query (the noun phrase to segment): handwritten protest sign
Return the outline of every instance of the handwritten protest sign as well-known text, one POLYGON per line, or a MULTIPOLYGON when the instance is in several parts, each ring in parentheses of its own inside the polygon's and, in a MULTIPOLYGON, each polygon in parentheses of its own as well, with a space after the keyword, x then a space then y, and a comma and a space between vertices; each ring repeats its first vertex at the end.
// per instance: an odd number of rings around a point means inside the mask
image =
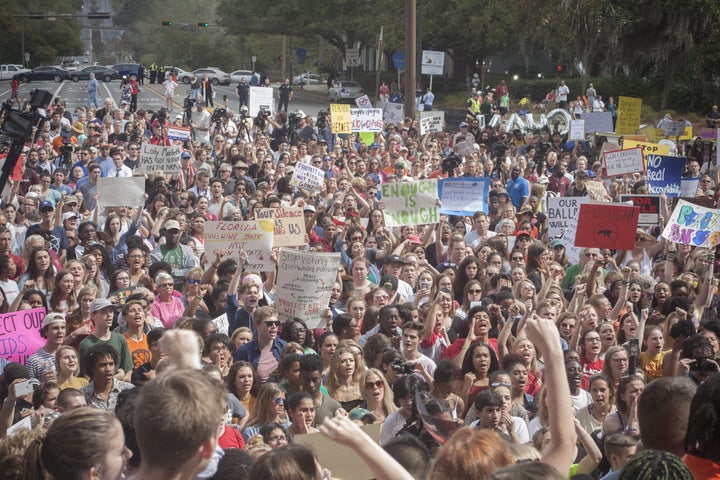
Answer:
POLYGON ((670 148, 666 145, 655 143, 646 142, 629 139, 626 138, 623 143, 623 149, 631 149, 639 147, 643 149, 643 156, 647 161, 647 156, 651 154, 658 155, 670 155, 670 148))
POLYGON ((589 113, 584 113, 579 117, 585 121, 585 133, 609 132, 613 132, 612 113, 610 112, 593 112, 589 113))
POLYGON ((660 206, 660 202, 661 200, 659 195, 621 195, 620 200, 623 202, 632 202, 632 204, 640 209, 638 224, 640 226, 656 226, 659 224, 660 206))
POLYGON ((293 186, 312 192, 320 189, 324 183, 325 174, 323 170, 301 162, 296 163, 294 172, 289 183, 293 186))
POLYGON ((329 253, 309 252, 280 248, 277 289, 275 307, 281 315, 288 318, 295 317, 303 319, 309 328, 327 327, 323 316, 328 305, 340 263, 340 253, 329 253))
POLYGON ((171 140, 176 140, 185 141, 190 138, 191 129, 188 127, 183 127, 169 126, 167 137, 171 140))
POLYGON ((561 240, 566 250, 566 254, 568 261, 573 264, 577 264, 580 260, 580 256, 581 248, 574 245, 577 229, 577 222, 571 222, 567 228, 561 236, 561 240))
POLYGON ((585 140, 585 120, 579 119, 581 120, 571 120, 569 139, 572 140, 585 140))
POLYGON ((250 86, 250 92, 249 103, 248 107, 250 116, 255 117, 261 109, 271 112, 274 111, 273 88, 250 86))
POLYGON ((372 104, 370 99, 368 95, 363 95, 363 96, 356 98, 355 101, 356 105, 360 108, 372 108, 372 104))
POLYGON ((400 123, 404 121, 404 106, 402 103, 398 103, 386 102, 383 107, 383 119, 387 124, 391 123, 396 124, 400 123))
POLYGON ((24 364, 28 357, 45 345, 46 339, 41 337, 40 332, 46 311, 44 307, 35 309, 18 311, 0 314, 0 357, 4 358, 12 362, 18 362, 24 364))
POLYGON ((644 162, 641 148, 634 148, 630 149, 620 150, 615 151, 605 152, 603 156, 604 164, 608 176, 617 176, 635 173, 644 171, 644 162))
POLYGON ((444 128, 445 124, 444 115, 444 111, 432 111, 428 112, 420 112, 421 115, 420 122, 421 135, 432 132, 441 132, 444 128))
POLYGON ((337 134, 351 133, 351 118, 350 105, 333 103, 334 104, 330 104, 330 109, 331 129, 332 133, 337 134))
POLYGON ((432 179, 412 182, 386 183, 381 185, 382 200, 385 206, 384 214, 388 226, 416 225, 434 223, 439 221, 439 208, 437 204, 438 194, 437 179, 432 179))
POLYGON ((686 159, 681 157, 674 157, 651 154, 647 156, 647 167, 646 176, 650 194, 657 195, 664 191, 668 198, 680 195, 682 173, 685 165, 686 159))
POLYGON ((695 178, 693 179, 682 179, 680 185, 680 197, 695 197, 697 193, 699 184, 699 178, 695 178))
POLYGON ((254 220, 250 221, 206 221, 205 226, 205 250, 209 258, 214 258, 217 251, 224 250, 228 251, 233 257, 241 250, 247 252, 247 263, 244 268, 245 271, 257 271, 266 272, 275 270, 275 264, 270 255, 273 242, 274 223, 270 220, 254 220))
POLYGON ((590 197, 547 197, 547 215, 548 235, 552 238, 561 236, 568 228, 572 224, 577 223, 579 213, 580 205, 591 201, 590 197))
POLYGON ((672 213, 662 234, 663 237, 670 241, 686 245, 711 248, 720 243, 720 210, 702 207, 680 199, 672 213))
POLYGON ((140 205, 144 205, 145 181, 145 177, 104 177, 98 179, 97 188, 97 192, 99 196, 98 204, 102 207, 113 206, 122 206, 135 207, 140 205))
POLYGON ((153 145, 149 143, 141 143, 140 161, 135 171, 137 173, 151 173, 160 172, 173 175, 181 173, 181 165, 180 156, 182 152, 182 145, 177 145, 167 146, 153 145))
POLYGON ((580 247, 605 248, 623 250, 632 250, 634 247, 640 209, 634 206, 586 203, 581 205, 574 245, 580 247))
POLYGON ((443 179, 438 182, 438 190, 441 203, 440 213, 448 215, 471 216, 478 211, 482 211, 488 214, 488 206, 485 200, 488 196, 489 192, 490 178, 476 178, 458 177, 443 179))
POLYGON ((603 182, 599 181, 587 181, 586 184, 586 188, 589 198, 601 202, 607 202, 611 200, 605 187, 603 182))
POLYGON ((273 247, 288 246, 296 246, 305 244, 305 224, 302 207, 281 207, 279 208, 264 208, 256 210, 256 219, 261 220, 266 219, 274 221, 273 247))
POLYGON ((719 129, 713 128, 702 128, 701 131, 701 137, 704 142, 709 142, 716 143, 717 141, 717 130, 719 129))
POLYGON ((620 96, 618 104, 618 116, 616 124, 616 133, 621 134, 635 134, 639 128, 642 106, 642 99, 631 97, 620 96))
POLYGON ((381 132, 383 129, 383 110, 378 108, 359 108, 355 109, 351 109, 351 128, 352 132, 381 132))

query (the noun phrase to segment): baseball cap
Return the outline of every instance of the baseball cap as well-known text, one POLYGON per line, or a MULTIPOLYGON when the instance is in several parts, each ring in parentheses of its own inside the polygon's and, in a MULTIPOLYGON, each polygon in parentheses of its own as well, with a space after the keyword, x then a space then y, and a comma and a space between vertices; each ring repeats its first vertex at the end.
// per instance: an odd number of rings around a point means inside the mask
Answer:
POLYGON ((69 195, 65 197, 64 204, 67 205, 71 204, 75 204, 79 203, 77 197, 74 195, 69 195))
POLYGON ((394 254, 392 254, 387 257, 387 263, 398 263, 405 264, 407 263, 400 255, 394 254))
POLYGON ((564 248, 564 244, 561 239, 557 238, 554 238, 550 243, 551 248, 554 248, 558 246, 563 246, 564 248))
POLYGON ((171 219, 166 221, 163 227, 166 230, 170 230, 174 229, 176 230, 180 230, 180 226, 178 221, 174 220, 171 219))
POLYGON ((309 211, 314 213, 316 212, 316 208, 312 205, 305 205, 303 212, 304 211, 309 211))
POLYGON ((44 210, 51 209, 49 210, 54 210, 55 206, 54 205, 51 201, 47 200, 41 202, 39 209, 41 213, 44 210))
POLYGON ((76 213, 72 212, 67 212, 62 214, 62 221, 64 221, 73 218, 77 219, 78 217, 78 215, 76 213))
POLYGON ((467 127, 469 125, 464 121, 459 124, 459 128, 467 127))
POLYGON ((190 158, 193 156, 187 151, 183 151, 181 154, 181 158, 190 158))
POLYGON ((396 276, 389 274, 385 274, 381 279, 379 285, 382 289, 396 291, 398 287, 398 280, 396 276))
POLYGON ((374 142, 370 144, 369 149, 377 149, 379 148, 379 144, 376 142, 374 142))
POLYGON ((58 312, 51 312, 46 315, 43 322, 42 326, 43 328, 49 325, 57 323, 65 325, 67 323, 63 314, 58 312))
POLYGON ((377 417, 373 413, 366 409, 360 408, 352 409, 348 415, 351 420, 361 421, 364 423, 373 423, 377 421, 377 417))
POLYGON ((175 120, 181 120, 183 119, 183 115, 179 114, 175 116, 175 120))
POLYGON ((104 298, 98 298, 92 301, 91 306, 91 313, 93 313, 110 307, 114 308, 115 306, 108 299, 103 297, 104 298))

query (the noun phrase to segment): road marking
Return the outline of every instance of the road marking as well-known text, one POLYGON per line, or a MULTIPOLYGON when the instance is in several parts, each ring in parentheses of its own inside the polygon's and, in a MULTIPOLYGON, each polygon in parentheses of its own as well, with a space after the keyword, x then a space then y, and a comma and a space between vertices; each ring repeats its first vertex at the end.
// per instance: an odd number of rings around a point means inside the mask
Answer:
MULTIPOLYGON (((153 93, 160 98, 163 102, 163 104, 161 108, 165 106, 166 104, 166 99, 164 95, 164 92, 162 93, 158 91, 154 87, 150 85, 146 85, 146 90, 148 90, 153 93)), ((181 111, 183 108, 183 104, 179 103, 175 100, 174 96, 172 102, 173 107, 177 106, 181 111)))
MULTIPOLYGON (((109 98, 112 100, 113 104, 113 108, 117 108, 117 104, 116 104, 112 94, 109 89, 106 82, 102 82, 102 85, 107 93, 107 97, 105 98, 109 98)), ((104 100, 100 101, 98 98, 99 104, 100 102, 103 106, 104 104, 104 100)))
POLYGON ((53 98, 57 98, 59 93, 62 89, 64 86, 64 82, 60 82, 60 83, 58 87, 55 91, 53 95, 53 98))

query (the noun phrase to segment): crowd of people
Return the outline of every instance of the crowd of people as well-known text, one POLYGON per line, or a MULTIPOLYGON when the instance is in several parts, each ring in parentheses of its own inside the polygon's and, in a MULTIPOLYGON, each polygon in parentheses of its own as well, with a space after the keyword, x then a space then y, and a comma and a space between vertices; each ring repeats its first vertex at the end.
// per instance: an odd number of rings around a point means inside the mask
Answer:
MULTIPOLYGON (((556 132, 505 132, 502 125, 481 127, 474 115, 451 131, 420 135, 414 119, 388 125, 367 145, 356 134, 333 136, 328 125, 299 113, 293 141, 284 111, 241 132, 228 126, 232 113, 185 142, 168 139, 168 112, 132 111, 107 99, 101 109, 79 107, 71 114, 60 99, 53 104, 48 122, 25 147, 20 175, 3 198, 0 219, 0 315, 44 307, 40 331, 44 344, 36 352, 22 352, 22 362, 0 358, 0 479, 122 478, 126 474, 136 479, 207 478, 325 479, 333 476, 297 437, 320 434, 352 449, 377 479, 444 478, 720 478, 720 417, 718 251, 669 242, 660 236, 663 225, 638 230, 632 251, 581 248, 578 262, 570 263, 563 240, 549 237, 545 201, 548 196, 586 196, 588 181, 603 187, 610 202, 625 193, 648 193, 643 175, 607 179, 599 153, 603 140, 569 142, 556 132), (205 222, 253 220, 258 208, 302 207, 307 238, 304 251, 340 253, 342 259, 322 326, 298 317, 282 318, 274 307, 277 273, 246 271, 246 252, 205 250, 205 222), (384 184, 452 176, 491 178, 487 209, 468 216, 442 216, 437 224, 387 227, 379 191, 384 184), (98 178, 136 175, 141 144, 168 145, 182 143, 180 175, 146 175, 146 202, 135 207, 101 207, 97 193, 98 178), (289 180, 300 162, 324 171, 324 186, 313 193, 294 188, 289 180), (360 426, 381 424, 379 439, 372 439, 360 426)), ((697 193, 714 202, 717 179, 715 148, 700 141, 675 147, 711 181, 697 193)), ((663 194, 663 222, 672 207, 663 194)))

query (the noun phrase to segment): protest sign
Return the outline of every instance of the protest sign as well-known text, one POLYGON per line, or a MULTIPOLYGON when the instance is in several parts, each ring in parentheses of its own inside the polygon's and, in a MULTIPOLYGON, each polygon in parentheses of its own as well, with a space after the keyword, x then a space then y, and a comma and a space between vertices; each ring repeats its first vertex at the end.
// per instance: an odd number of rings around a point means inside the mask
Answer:
POLYGON ((656 195, 664 191, 667 197, 675 197, 680 195, 681 183, 681 178, 685 165, 686 159, 681 157, 674 157, 652 154, 646 156, 647 166, 646 176, 648 183, 649 193, 656 195))
POLYGON ((642 99, 630 97, 620 96, 618 104, 618 115, 616 125, 616 133, 623 135, 632 135, 636 133, 639 128, 642 105, 642 99))
POLYGON ((180 156, 182 152, 182 145, 177 145, 167 146, 153 145, 149 143, 142 143, 139 163, 134 173, 150 173, 160 172, 171 175, 179 174, 181 171, 181 163, 180 156))
POLYGON ((608 176, 617 176, 630 174, 644 171, 643 150, 639 148, 628 149, 605 152, 603 155, 604 166, 608 176))
POLYGON ((680 199, 672 213, 662 234, 667 240, 685 245, 712 248, 720 242, 720 210, 699 206, 680 199))
POLYGON ((559 237, 566 231, 570 225, 577 222, 580 206, 582 204, 593 200, 588 197, 547 197, 547 218, 548 234, 550 238, 559 237))
POLYGON ((719 129, 713 128, 702 128, 701 133, 701 137, 704 142, 709 142, 716 143, 717 141, 717 130, 719 129))
POLYGON ((384 205, 384 212, 387 226, 417 225, 439 222, 439 208, 437 204, 438 194, 437 179, 430 179, 411 182, 387 183, 381 184, 382 201, 384 205))
POLYGON ((658 226, 659 222, 660 208, 660 202, 661 200, 659 195, 621 195, 620 200, 622 202, 632 202, 632 204, 640 209, 638 224, 640 226, 658 226))
POLYGON ((585 140, 585 120, 579 119, 581 120, 571 120, 569 139, 572 140, 585 140))
POLYGON ((567 228, 562 235, 561 240, 566 250, 566 255, 570 263, 575 264, 579 263, 580 258, 580 254, 581 248, 574 245, 577 229, 577 222, 570 222, 567 228))
POLYGON ((250 86, 249 109, 249 115, 254 118, 261 109, 271 112, 274 110, 274 103, 273 96, 274 88, 260 87, 250 86))
POLYGON ((29 310, 22 310, 0 314, 0 357, 12 362, 18 362, 24 364, 29 356, 34 353, 46 343, 46 339, 41 337, 40 331, 44 317, 46 312, 45 308, 37 308, 29 310))
POLYGON ((477 178, 457 177, 453 178, 442 179, 438 183, 438 194, 441 201, 440 213, 448 215, 471 216, 478 211, 482 211, 488 214, 488 206, 486 202, 489 192, 490 178, 477 178))
POLYGON ((101 207, 114 207, 121 206, 134 207, 144 205, 145 201, 145 177, 103 177, 98 179, 97 186, 97 192, 99 196, 98 203, 101 207))
POLYGON ((279 208, 262 208, 256 210, 256 219, 261 220, 266 219, 274 221, 273 247, 288 246, 296 246, 305 244, 305 224, 302 207, 281 207, 279 208))
POLYGON ((444 111, 432 111, 428 112, 421 112, 420 125, 421 135, 432 132, 439 132, 443 131, 445 124, 444 115, 444 111))
POLYGON ((438 51, 422 50, 421 73, 423 75, 437 75, 442 76, 444 67, 444 57, 445 55, 443 51, 438 51))
POLYGON ((320 190, 324 183, 325 174, 323 170, 301 162, 297 162, 295 165, 295 169, 289 183, 293 186, 312 192, 320 190))
POLYGON ((309 328, 323 328, 327 326, 324 315, 329 303, 332 290, 340 264, 340 253, 329 253, 309 252, 280 248, 275 307, 281 316, 289 318, 297 317, 305 321, 309 328))
POLYGON ((257 271, 266 272, 275 270, 275 264, 270 255, 272 250, 274 226, 272 220, 253 220, 251 221, 209 221, 205 222, 204 241, 205 251, 209 258, 214 258, 217 251, 224 250, 230 252, 230 256, 236 256, 240 250, 247 252, 247 262, 244 267, 244 271, 257 271))
POLYGON ((638 207, 623 205, 599 204, 584 203, 580 207, 574 245, 580 247, 604 248, 622 250, 633 250, 640 211, 638 207))
POLYGON ((680 196, 683 197, 691 197, 691 198, 696 196, 699 184, 699 178, 692 179, 682 179, 680 183, 680 196))
POLYGON ((332 103, 334 104, 330 104, 330 109, 331 129, 332 133, 337 134, 351 133, 351 122, 350 105, 332 103))
POLYGON ((187 127, 169 126, 167 137, 171 140, 179 140, 184 142, 190 138, 191 128, 187 127))
POLYGON ((360 108, 372 108, 372 104, 370 99, 367 94, 357 98, 355 100, 356 105, 360 108))
POLYGON ((404 122, 404 106, 402 103, 398 103, 386 102, 383 107, 383 119, 387 125, 390 123, 397 124, 404 122))
POLYGON ((350 110, 351 118, 351 132, 381 132, 383 129, 383 110, 378 108, 359 108, 350 110))
POLYGON ((586 188, 588 196, 590 199, 602 202, 607 202, 612 201, 604 185, 601 181, 586 181, 586 188))
POLYGON ((600 132, 613 132, 612 113, 610 112, 594 112, 590 113, 584 113, 579 117, 585 121, 585 132, 589 134, 600 132))
POLYGON ((647 161, 647 156, 651 154, 660 155, 670 155, 670 149, 667 145, 663 145, 663 144, 638 141, 626 138, 623 143, 623 148, 624 150, 640 147, 643 149, 643 156, 647 161))

